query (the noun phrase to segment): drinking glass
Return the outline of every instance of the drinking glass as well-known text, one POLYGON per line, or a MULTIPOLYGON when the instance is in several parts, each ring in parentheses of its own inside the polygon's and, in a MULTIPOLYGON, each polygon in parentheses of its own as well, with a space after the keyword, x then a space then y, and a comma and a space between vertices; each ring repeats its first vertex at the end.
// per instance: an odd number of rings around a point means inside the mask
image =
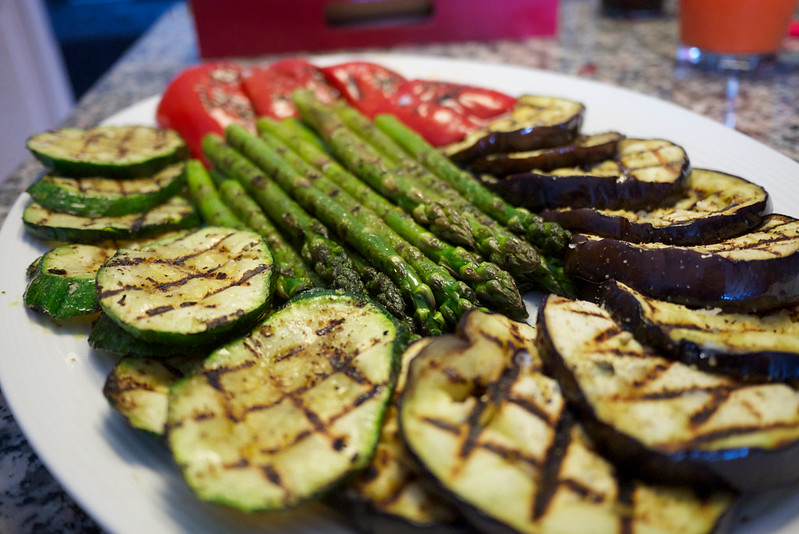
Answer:
POLYGON ((797 0, 679 0, 680 41, 677 53, 677 60, 696 65, 707 70, 728 71, 755 71, 768 64, 773 64, 784 39, 797 6, 797 0))

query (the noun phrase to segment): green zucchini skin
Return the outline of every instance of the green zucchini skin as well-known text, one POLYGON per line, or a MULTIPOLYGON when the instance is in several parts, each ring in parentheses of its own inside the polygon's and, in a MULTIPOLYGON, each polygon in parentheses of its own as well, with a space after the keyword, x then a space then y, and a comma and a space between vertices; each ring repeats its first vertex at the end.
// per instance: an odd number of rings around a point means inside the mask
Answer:
POLYGON ((113 255, 113 250, 91 245, 75 244, 68 244, 57 247, 46 253, 36 262, 23 297, 26 306, 35 311, 43 313, 57 319, 67 319, 91 314, 100 311, 95 289, 95 277, 102 264, 113 255))
POLYGON ((194 227, 200 224, 200 218, 192 203, 180 196, 175 196, 145 212, 113 217, 87 217, 57 212, 46 208, 36 202, 30 203, 23 212, 23 225, 28 233, 38 239, 49 241, 92 243, 109 240, 121 240, 145 238, 171 231, 194 227))
POLYGON ((104 177, 90 177, 74 178, 49 174, 45 174, 28 187, 27 191, 35 202, 53 211, 89 217, 113 217, 145 212, 165 202, 180 192, 185 183, 184 163, 176 163, 166 167, 152 176, 122 180, 104 177))
POLYGON ((139 125, 119 126, 100 126, 88 129, 76 128, 67 128, 35 134, 27 140, 27 148, 43 164, 66 176, 78 177, 103 176, 117 178, 129 178, 151 176, 166 166, 188 157, 188 147, 175 131, 139 125))
POLYGON ((149 342, 136 337, 119 326, 105 314, 100 314, 97 320, 93 322, 88 338, 88 343, 91 348, 122 356, 151 359, 167 359, 183 357, 192 355, 201 358, 206 356, 213 350, 214 346, 188 346, 149 342))
POLYGON ((363 295, 325 290, 309 290, 299 295, 252 330, 250 334, 229 343, 212 353, 196 375, 177 383, 170 392, 167 431, 167 442, 189 485, 201 500, 220 503, 246 511, 286 509, 324 494, 350 474, 364 467, 372 456, 397 377, 399 354, 407 341, 405 329, 381 307, 363 295))
POLYGON ((275 265, 271 252, 262 237, 255 232, 218 227, 204 227, 155 242, 140 249, 121 249, 99 270, 96 278, 98 299, 103 312, 119 326, 137 338, 147 342, 181 345, 215 344, 224 338, 248 331, 268 310, 273 289, 275 265))

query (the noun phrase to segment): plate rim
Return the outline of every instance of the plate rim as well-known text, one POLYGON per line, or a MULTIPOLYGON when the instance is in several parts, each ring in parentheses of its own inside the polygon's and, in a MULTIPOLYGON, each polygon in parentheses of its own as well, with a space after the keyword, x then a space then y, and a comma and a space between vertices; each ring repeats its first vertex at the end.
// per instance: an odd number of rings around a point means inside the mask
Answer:
MULTIPOLYGON (((760 157, 765 157, 799 174, 799 163, 782 153, 740 132, 726 128, 721 124, 670 102, 624 88, 553 71, 547 71, 515 65, 441 57, 431 57, 409 54, 379 53, 346 53, 307 56, 309 60, 322 65, 357 59, 377 62, 406 72, 433 72, 441 68, 451 81, 475 80, 472 69, 482 72, 503 72, 507 76, 546 78, 549 82, 569 84, 567 95, 586 90, 625 96, 638 101, 650 102, 659 109, 664 109, 681 117, 690 116, 692 122, 713 130, 725 131, 724 136, 747 146, 760 157), (464 69, 454 78, 448 76, 457 68, 464 69)), ((9 370, 9 364, 4 357, 0 361, 0 386, 12 415, 36 454, 65 491, 102 527, 121 532, 141 531, 108 511, 118 510, 117 506, 101 507, 101 503, 110 504, 110 499, 96 499, 86 485, 52 453, 52 446, 41 434, 43 421, 31 421, 23 404, 28 400, 18 393, 15 385, 10 382, 15 373, 9 370)), ((24 251, 30 254, 32 250, 45 250, 40 244, 32 241, 24 232, 21 222, 22 209, 29 197, 24 191, 14 202, 0 230, 0 246, 9 241, 21 241, 24 245, 24 251)), ((0 320, 22 309, 28 319, 38 327, 45 327, 18 301, 15 305, 12 299, 21 297, 6 288, 10 276, 16 277, 16 290, 23 272, 10 272, 8 260, 0 265, 3 292, 0 296, 0 320)), ((108 123, 129 120, 129 116, 154 111, 159 95, 153 95, 120 110, 101 122, 108 123)), ((241 520, 240 516, 230 518, 228 513, 215 510, 210 516, 219 517, 222 525, 241 520)), ((66 369, 99 364, 89 361, 82 361, 78 354, 76 366, 66 362, 66 369)), ((788 517, 787 527, 799 530, 799 515, 788 517)), ((157 468, 167 467, 169 463, 162 457, 155 460, 157 468)), ((140 437, 133 439, 137 446, 145 443, 140 437)), ((772 530, 776 531, 782 523, 778 522, 772 530)), ((785 211, 793 211, 793 216, 799 216, 796 209, 785 211)), ((21 259, 12 263, 18 268, 21 259)), ((288 524, 293 525, 292 518, 287 518, 288 524)), ((590 106, 586 115, 591 116, 590 106)), ((204 507, 213 505, 199 503, 204 507)), ((799 199, 799 194, 792 197, 799 199)), ((170 526, 183 527, 179 524, 170 526)))

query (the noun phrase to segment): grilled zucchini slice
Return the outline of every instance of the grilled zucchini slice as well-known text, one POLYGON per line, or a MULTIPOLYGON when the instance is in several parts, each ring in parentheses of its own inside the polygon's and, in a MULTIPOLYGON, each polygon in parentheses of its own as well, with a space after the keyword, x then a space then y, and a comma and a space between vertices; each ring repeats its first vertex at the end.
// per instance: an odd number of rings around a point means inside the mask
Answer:
POLYGON ((614 281, 607 283, 603 303, 617 321, 633 332, 636 338, 657 348, 662 354, 708 371, 721 373, 752 381, 783 381, 799 379, 799 307, 795 306, 760 315, 723 313, 716 309, 696 309, 661 300, 649 298, 623 284, 614 281))
POLYGON ((656 242, 679 245, 698 245, 716 242, 746 233, 759 225, 770 208, 770 199, 764 188, 739 177, 710 169, 693 169, 688 177, 685 191, 675 201, 664 201, 662 206, 649 211, 615 210, 603 210, 591 207, 547 209, 540 212, 543 219, 555 222, 573 231, 584 232, 634 242, 656 242))
POLYGON ((179 193, 185 182, 183 162, 167 166, 153 176, 123 180, 104 177, 92 177, 74 178, 49 174, 45 174, 28 187, 27 191, 38 204, 53 211, 89 217, 113 217, 144 212, 166 201, 179 193))
POLYGON ((97 273, 97 294, 103 312, 119 326, 137 338, 147 342, 188 345, 218 342, 220 337, 246 331, 265 313, 270 301, 274 277, 274 260, 263 238, 255 232, 217 227, 206 227, 156 242, 140 249, 120 249, 97 273))
POLYGON ((185 159, 188 155, 187 145, 175 131, 140 125, 111 126, 106 125, 87 129, 79 128, 67 128, 35 134, 28 139, 27 147, 34 156, 45 165, 66 176, 77 177, 103 176, 117 178, 126 178, 151 176, 169 164, 185 159))
POLYGON ((101 313, 93 323, 88 338, 88 343, 91 348, 122 356, 127 356, 139 358, 160 359, 160 360, 190 356, 201 358, 207 356, 216 347, 212 345, 197 346, 191 345, 180 345, 150 342, 142 340, 119 326, 105 314, 101 313))
POLYGON ((599 285, 610 279, 615 279, 651 297, 696 307, 716 307, 729 312, 755 313, 799 302, 799 223, 795 218, 778 214, 770 214, 765 217, 762 225, 743 235, 705 245, 681 246, 658 243, 637 243, 585 234, 573 234, 572 241, 564 255, 564 270, 571 276, 599 285))
POLYGON ((439 534, 462 532, 466 529, 460 514, 445 500, 429 488, 426 479, 415 466, 404 445, 398 426, 397 410, 404 388, 409 367, 414 358, 436 338, 426 337, 415 341, 401 356, 401 368, 392 402, 387 411, 374 456, 368 466, 348 483, 340 493, 353 510, 353 520, 361 532, 405 532, 409 530, 439 534))
POLYGON ((596 304, 549 295, 538 310, 538 345, 542 357, 562 388, 591 438, 608 457, 645 479, 671 483, 677 482, 704 485, 724 484, 742 491, 764 490, 799 480, 799 391, 786 384, 753 384, 722 375, 709 373, 659 355, 654 349, 637 341, 613 319, 608 312, 596 304))
POLYGON ((24 294, 24 301, 27 307, 57 319, 64 319, 91 314, 100 310, 96 296, 95 277, 100 267, 113 255, 114 250, 91 245, 77 244, 67 244, 55 248, 46 253, 37 261, 24 294))
POLYGON ((406 342, 404 330, 386 311, 362 295, 310 289, 267 318, 248 335, 227 344, 210 355, 198 373, 174 386, 170 392, 167 426, 168 444, 188 483, 200 499, 229 505, 247 511, 281 509, 293 506, 321 494, 369 462, 377 442, 384 413, 391 400, 398 370, 399 354, 406 342))
POLYGON ((23 211, 23 224, 27 232, 38 239, 69 242, 92 243, 109 240, 121 240, 140 239, 175 230, 194 227, 200 223, 200 219, 192 203, 179 195, 145 212, 113 217, 88 217, 58 212, 44 207, 36 202, 31 202, 23 211))
POLYGON ((202 364, 202 358, 190 357, 176 357, 168 359, 160 359, 129 357, 123 357, 115 365, 107 378, 103 388, 103 394, 111 405, 126 421, 131 427, 142 430, 158 436, 163 436, 167 417, 168 397, 171 387, 180 380, 194 373, 202 364))
POLYGON ((586 169, 578 167, 559 168, 548 172, 535 171, 511 175, 486 185, 510 202, 537 211, 546 208, 569 207, 573 208, 592 207, 600 209, 651 209, 661 204, 665 199, 678 195, 683 191, 690 167, 688 156, 682 147, 664 139, 639 139, 628 138, 618 141, 616 157, 593 165, 586 169))
POLYGON ((697 495, 689 488, 670 488, 636 482, 622 475, 596 451, 567 407, 558 383, 542 373, 542 363, 534 345, 536 333, 533 327, 475 310, 463 317, 456 335, 440 336, 418 356, 412 365, 399 412, 401 431, 410 451, 481 532, 566 533, 604 534, 658 532, 668 533, 709 532, 722 520, 732 501, 732 495, 724 490, 697 495))

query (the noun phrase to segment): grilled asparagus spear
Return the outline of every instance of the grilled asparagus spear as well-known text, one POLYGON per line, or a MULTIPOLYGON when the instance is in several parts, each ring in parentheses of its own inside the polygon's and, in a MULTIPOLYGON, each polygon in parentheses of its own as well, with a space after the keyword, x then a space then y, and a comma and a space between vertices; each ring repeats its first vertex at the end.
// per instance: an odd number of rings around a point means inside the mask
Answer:
POLYGON ((569 280, 559 269, 551 267, 531 244, 518 237, 475 206, 448 183, 407 155, 402 148, 355 109, 347 105, 329 106, 330 111, 335 111, 345 125, 365 142, 390 171, 414 184, 432 199, 458 209, 468 222, 475 240, 476 249, 491 261, 507 269, 521 281, 561 294, 573 294, 569 280))
MULTIPOLYGON (((421 280, 417 272, 400 256, 374 234, 360 221, 332 199, 312 188, 306 179, 297 176, 286 162, 262 140, 240 127, 231 124, 225 131, 226 139, 242 154, 278 182, 280 186, 291 193, 299 204, 315 214, 323 223, 335 229, 338 235, 385 273, 400 287, 407 302, 412 306, 415 323, 426 333, 432 334, 442 332, 446 323, 441 313, 435 310, 435 299, 431 288, 421 280)), ((261 181, 269 180, 262 175, 261 181)))
POLYGON ((277 266, 277 275, 275 289, 276 294, 281 300, 286 300, 303 291, 315 287, 324 287, 324 283, 285 239, 281 233, 266 216, 259 205, 247 192, 239 181, 231 179, 217 171, 209 173, 218 184, 219 195, 224 203, 249 227, 263 236, 273 253, 277 266))
POLYGON ((375 117, 374 125, 389 136, 411 156, 466 197, 478 208, 504 225, 512 231, 526 237, 528 241, 546 253, 558 253, 567 245, 570 237, 569 232, 557 224, 544 221, 538 216, 525 209, 514 207, 484 186, 469 173, 461 169, 433 147, 414 131, 408 128, 392 115, 383 114, 375 117))
POLYGON ((413 216, 415 220, 443 239, 455 244, 472 247, 474 241, 469 226, 457 211, 431 200, 417 188, 397 178, 380 165, 379 159, 358 149, 357 139, 327 107, 317 101, 312 93, 297 90, 294 94, 295 103, 303 119, 312 125, 321 136, 329 145, 332 151, 350 170, 372 186, 380 193, 390 199, 413 216))
MULTIPOLYGON (((413 246, 395 232, 377 215, 331 181, 275 137, 267 135, 261 139, 288 163, 296 173, 295 179, 305 178, 322 193, 333 199, 367 226, 368 230, 376 235, 399 254, 417 271, 424 282, 430 286, 436 297, 439 307, 450 326, 454 326, 458 319, 464 312, 473 307, 474 296, 470 288, 461 286, 450 273, 429 259, 417 248, 413 246)), ((521 310, 525 311, 520 299, 521 310)))
POLYGON ((510 274, 493 263, 483 262, 473 254, 462 247, 452 245, 440 239, 418 223, 401 209, 376 192, 350 172, 306 137, 307 132, 299 130, 295 121, 276 121, 266 118, 258 120, 258 129, 262 136, 273 135, 285 143, 306 161, 321 171, 329 179, 355 199, 364 207, 379 215, 394 231, 433 260, 470 286, 481 303, 493 309, 506 309, 512 316, 522 303, 518 288, 510 274))
POLYGON ((203 149, 206 156, 214 165, 224 173, 240 181, 277 225, 292 238, 296 247, 301 250, 303 257, 313 266, 316 273, 330 288, 343 289, 358 293, 364 293, 364 288, 359 276, 349 258, 340 245, 326 236, 326 229, 303 210, 281 189, 243 156, 224 143, 220 136, 209 134, 203 140, 203 149))

